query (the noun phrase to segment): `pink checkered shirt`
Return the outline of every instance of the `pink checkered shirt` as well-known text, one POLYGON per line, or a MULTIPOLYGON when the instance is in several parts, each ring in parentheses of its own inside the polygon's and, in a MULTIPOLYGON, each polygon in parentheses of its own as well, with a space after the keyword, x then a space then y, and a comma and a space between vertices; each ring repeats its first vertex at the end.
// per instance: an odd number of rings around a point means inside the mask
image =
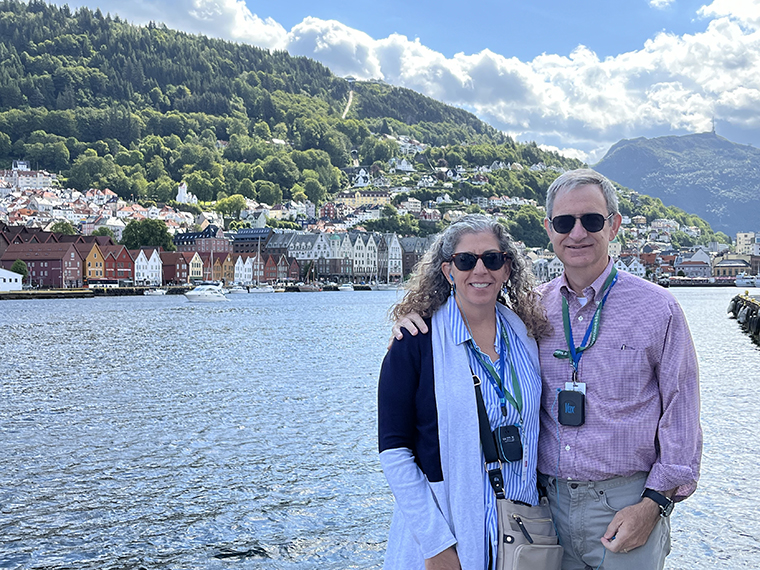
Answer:
POLYGON ((666 289, 625 272, 620 272, 602 311, 599 335, 594 345, 582 354, 577 380, 587 386, 585 424, 579 427, 561 426, 557 421, 557 394, 572 377, 572 360, 553 357, 555 349, 567 350, 562 317, 562 296, 567 297, 574 342, 579 346, 603 294, 601 288, 612 268, 611 260, 604 272, 583 292, 588 301, 583 308, 563 275, 538 288, 554 331, 539 342, 541 370, 543 383, 538 469, 544 474, 582 481, 598 481, 643 471, 649 473, 646 486, 659 491, 677 488, 675 500, 685 498, 694 492, 699 474, 702 444, 702 433, 699 420, 699 387, 697 358, 686 320, 678 303, 666 289))

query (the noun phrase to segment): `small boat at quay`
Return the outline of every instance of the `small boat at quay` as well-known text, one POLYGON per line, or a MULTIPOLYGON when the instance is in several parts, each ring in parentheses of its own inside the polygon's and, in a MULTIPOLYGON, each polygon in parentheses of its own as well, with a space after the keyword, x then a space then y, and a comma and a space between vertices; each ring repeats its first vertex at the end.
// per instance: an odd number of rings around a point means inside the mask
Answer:
POLYGON ((337 287, 338 291, 353 291, 354 289, 353 284, 351 283, 346 283, 342 284, 337 287))
POLYGON ((249 292, 248 291, 245 287, 238 285, 231 287, 228 292, 228 294, 246 294, 249 292))
POLYGON ((148 296, 162 296, 167 294, 167 290, 165 289, 161 289, 151 288, 153 289, 148 289, 144 291, 143 290, 143 295, 148 296))
POLYGON ((222 292, 222 288, 218 285, 200 285, 184 294, 188 301, 193 302, 223 302, 228 300, 222 292))
POLYGON ((249 288, 249 293, 275 293, 275 288, 270 285, 260 285, 258 286, 254 286, 249 288))
POLYGON ((738 287, 755 287, 757 284, 757 277, 748 274, 744 272, 742 272, 736 275, 735 284, 738 287))
POLYGON ((321 287, 315 283, 298 283, 297 285, 298 291, 303 292, 317 292, 321 291, 321 287))

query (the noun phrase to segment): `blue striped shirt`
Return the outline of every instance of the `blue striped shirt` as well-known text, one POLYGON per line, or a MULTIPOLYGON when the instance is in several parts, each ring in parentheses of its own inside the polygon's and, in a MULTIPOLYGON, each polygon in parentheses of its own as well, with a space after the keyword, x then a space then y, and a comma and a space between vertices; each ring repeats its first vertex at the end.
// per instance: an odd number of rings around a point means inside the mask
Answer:
MULTIPOLYGON (((524 477, 521 463, 505 463, 502 468, 506 497, 535 505, 538 501, 536 482, 536 470, 541 384, 540 374, 534 367, 522 342, 506 321, 497 311, 497 317, 506 332, 510 347, 509 352, 523 396, 522 424, 520 430, 523 446, 523 457, 529 462, 524 477)), ((467 344, 467 352, 471 369, 481 380, 481 388, 492 431, 501 425, 520 425, 520 416, 517 410, 507 401, 507 417, 502 416, 500 400, 491 375, 471 349, 468 342, 472 337, 455 302, 449 302, 448 307, 448 316, 455 344, 467 344)), ((495 561, 498 541, 498 526, 495 494, 484 468, 483 481, 487 536, 487 548, 490 543, 493 561, 495 561)), ((506 350, 500 332, 496 337, 494 348, 498 355, 504 348, 506 370, 502 372, 500 359, 494 361, 478 348, 481 358, 491 363, 502 379, 502 385, 514 396, 506 350)))

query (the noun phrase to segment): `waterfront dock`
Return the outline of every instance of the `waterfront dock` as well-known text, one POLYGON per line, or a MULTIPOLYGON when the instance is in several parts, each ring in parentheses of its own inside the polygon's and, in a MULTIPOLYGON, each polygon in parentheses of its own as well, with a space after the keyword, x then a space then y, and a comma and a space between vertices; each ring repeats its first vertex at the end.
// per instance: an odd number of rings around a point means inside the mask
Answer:
MULTIPOLYGON (((60 299, 89 298, 107 296, 132 296, 141 295, 151 287, 112 287, 108 288, 98 287, 96 288, 41 289, 33 289, 13 291, 6 291, 0 292, 0 300, 60 299)), ((193 288, 189 286, 166 286, 167 294, 178 295, 182 294, 193 288)))

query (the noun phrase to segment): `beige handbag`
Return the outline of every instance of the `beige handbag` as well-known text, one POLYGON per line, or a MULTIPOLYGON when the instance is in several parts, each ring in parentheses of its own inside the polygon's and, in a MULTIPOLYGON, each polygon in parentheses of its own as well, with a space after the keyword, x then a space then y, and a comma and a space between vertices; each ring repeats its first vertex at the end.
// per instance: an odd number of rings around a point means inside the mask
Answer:
POLYGON ((542 497, 538 506, 530 506, 512 502, 506 499, 497 499, 499 541, 497 555, 497 570, 560 570, 563 554, 563 547, 558 544, 558 539, 552 519, 547 497, 542 497))

